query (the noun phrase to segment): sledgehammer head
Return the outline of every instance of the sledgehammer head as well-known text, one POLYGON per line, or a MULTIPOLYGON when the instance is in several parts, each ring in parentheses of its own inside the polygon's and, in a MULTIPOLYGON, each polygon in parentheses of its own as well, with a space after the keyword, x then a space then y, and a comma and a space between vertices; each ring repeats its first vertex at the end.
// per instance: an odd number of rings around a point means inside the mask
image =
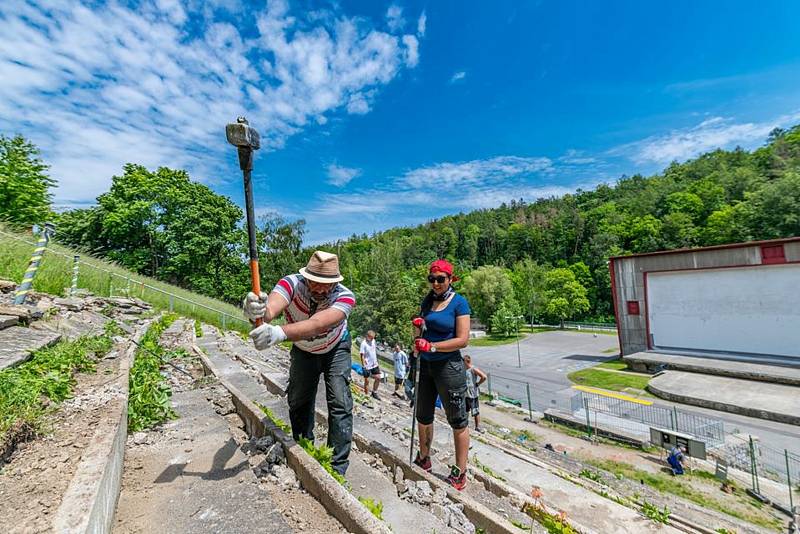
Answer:
POLYGON ((236 123, 231 123, 226 125, 226 136, 229 143, 237 147, 255 150, 260 149, 260 135, 254 128, 250 127, 246 117, 238 117, 236 123))

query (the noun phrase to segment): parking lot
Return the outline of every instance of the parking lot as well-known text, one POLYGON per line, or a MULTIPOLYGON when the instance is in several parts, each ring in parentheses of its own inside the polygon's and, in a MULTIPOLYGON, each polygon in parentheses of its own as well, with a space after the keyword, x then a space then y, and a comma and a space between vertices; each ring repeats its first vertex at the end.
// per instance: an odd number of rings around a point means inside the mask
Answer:
POLYGON ((502 376, 525 382, 529 382, 534 389, 556 392, 570 388, 571 382, 566 378, 569 373, 615 358, 619 350, 616 336, 568 331, 553 331, 530 335, 519 342, 519 359, 518 354, 517 343, 490 347, 468 347, 464 352, 472 356, 474 365, 486 372, 498 377, 502 376))

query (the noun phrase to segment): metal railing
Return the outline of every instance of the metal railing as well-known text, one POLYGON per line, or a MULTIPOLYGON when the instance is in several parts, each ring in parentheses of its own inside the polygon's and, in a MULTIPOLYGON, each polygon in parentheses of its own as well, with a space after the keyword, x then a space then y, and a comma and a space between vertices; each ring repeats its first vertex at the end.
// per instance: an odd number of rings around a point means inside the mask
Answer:
POLYGON ((489 372, 486 387, 492 397, 527 411, 530 419, 533 411, 540 412, 555 410, 569 416, 576 424, 585 424, 588 436, 596 433, 598 428, 636 438, 644 442, 649 442, 651 426, 688 435, 705 443, 710 457, 723 460, 731 467, 752 476, 749 481, 752 491, 782 505, 787 512, 799 501, 797 496, 800 491, 800 454, 784 449, 772 447, 768 443, 726 432, 724 421, 672 407, 660 406, 647 401, 634 402, 613 394, 606 395, 565 389, 554 391, 532 386, 529 382, 489 372))
MULTIPOLYGON (((228 322, 238 323, 249 326, 249 322, 243 318, 204 304, 183 296, 156 287, 128 275, 123 275, 82 260, 75 260, 75 255, 67 254, 49 248, 47 253, 64 257, 74 262, 78 269, 82 266, 108 274, 110 278, 109 291, 109 297, 114 296, 114 289, 113 281, 114 277, 124 282, 126 296, 132 296, 136 290, 140 290, 140 298, 144 297, 145 290, 153 291, 168 297, 168 308, 170 312, 174 311, 176 299, 197 308, 201 308, 217 315, 223 328, 227 328, 228 322)), ((18 241, 34 246, 37 244, 1 230, 0 234, 18 241)))

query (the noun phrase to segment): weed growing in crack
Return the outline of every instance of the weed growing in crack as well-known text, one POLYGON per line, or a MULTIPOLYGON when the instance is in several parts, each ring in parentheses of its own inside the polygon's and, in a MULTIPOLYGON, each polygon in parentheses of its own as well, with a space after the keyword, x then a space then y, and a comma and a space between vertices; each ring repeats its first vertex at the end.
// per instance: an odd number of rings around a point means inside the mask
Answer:
POLYGON ((376 502, 371 498, 367 497, 358 497, 359 502, 360 502, 379 520, 383 521, 382 513, 383 511, 383 504, 380 500, 376 502))

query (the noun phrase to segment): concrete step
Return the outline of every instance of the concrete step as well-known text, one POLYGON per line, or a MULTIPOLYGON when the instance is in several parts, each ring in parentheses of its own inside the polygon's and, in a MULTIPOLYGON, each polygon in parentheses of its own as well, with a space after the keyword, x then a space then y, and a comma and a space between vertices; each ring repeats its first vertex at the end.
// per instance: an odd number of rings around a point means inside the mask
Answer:
POLYGON ((716 358, 709 356, 696 356, 662 353, 664 352, 640 352, 623 357, 633 370, 648 372, 653 372, 664 369, 730 377, 772 383, 800 386, 800 367, 794 367, 757 362, 752 359, 748 361, 716 358))
MULTIPOLYGON (((635 511, 569 482, 547 470, 532 464, 523 462, 490 445, 473 439, 470 458, 477 456, 482 464, 506 478, 507 484, 521 495, 528 495, 534 485, 545 489, 544 500, 551 509, 565 510, 569 518, 584 532, 619 532, 632 534, 651 531, 676 532, 672 527, 658 527, 635 511)), ((379 401, 369 400, 371 408, 355 403, 354 427, 369 443, 379 443, 407 462, 409 442, 406 429, 410 428, 410 412, 407 404, 384 393, 379 401)), ((502 511, 523 524, 530 524, 529 519, 516 509, 515 504, 489 491, 478 480, 472 480, 461 494, 495 512, 502 511)), ((454 463, 452 430, 438 418, 435 422, 434 445, 434 475, 442 481, 448 473, 448 464, 454 463)), ((259 353, 237 338, 226 338, 226 348, 249 358, 252 363, 269 370, 262 371, 262 378, 269 380, 268 373, 277 374, 275 367, 285 367, 279 363, 281 356, 277 351, 259 353)), ((318 412, 325 412, 324 389, 321 385, 317 398, 318 412)), ((324 423, 324 418, 318 418, 318 422, 324 423)))
POLYGON ((766 383, 727 377, 677 371, 667 371, 650 380, 648 390, 659 397, 675 402, 694 405, 737 414, 795 425, 800 425, 800 387, 778 384, 766 383))
POLYGON ((18 316, 0 315, 0 331, 10 327, 18 324, 18 316))
MULTIPOLYGON (((392 479, 386 477, 386 469, 378 469, 368 464, 372 452, 363 450, 355 443, 359 450, 354 450, 350 457, 351 464, 346 476, 351 486, 351 492, 358 497, 369 497, 384 502, 384 521, 396 532, 409 532, 409 525, 413 525, 413 531, 454 533, 452 524, 448 526, 438 517, 433 514, 433 505, 426 506, 401 498, 392 479)), ((237 388, 255 393, 259 386, 263 391, 257 399, 285 421, 289 420, 288 407, 284 398, 278 394, 268 392, 264 385, 257 383, 258 377, 253 377, 243 370, 246 366, 229 358, 230 343, 223 343, 227 354, 218 350, 215 332, 204 331, 204 336, 198 340, 198 344, 204 349, 214 364, 218 364, 227 377, 237 388)), ((246 356, 252 365, 258 366, 262 381, 267 373, 274 375, 279 374, 282 370, 276 359, 272 358, 265 364, 263 352, 257 360, 246 356)), ((354 434, 368 427, 372 424, 354 415, 354 434)), ((456 506, 455 502, 449 500, 437 511, 444 517, 448 517, 445 508, 456 506)), ((324 406, 324 387, 322 384, 318 390, 317 402, 324 406)), ((325 427, 326 423, 325 415, 317 409, 317 423, 325 427)), ((511 532, 514 527, 508 523, 508 529, 493 529, 499 532, 511 532)), ((230 338, 226 341, 235 343, 236 339, 230 338)), ((354 441, 363 444, 364 440, 354 441)), ((381 440, 387 436, 381 435, 381 440)), ((275 356, 274 352, 269 356, 275 356)))
POLYGON ((155 443, 129 444, 125 456, 125 471, 115 517, 114 533, 162 532, 207 534, 221 532, 294 533, 267 493, 261 489, 246 457, 230 434, 227 423, 206 399, 207 392, 200 389, 179 392, 173 395, 172 404, 180 417, 163 425, 153 439, 155 443), (168 529, 164 521, 169 518, 168 529))
POLYGON ((32 352, 54 344, 60 340, 62 336, 60 333, 36 330, 18 326, 14 326, 0 330, 0 370, 17 365, 30 359, 32 352))

